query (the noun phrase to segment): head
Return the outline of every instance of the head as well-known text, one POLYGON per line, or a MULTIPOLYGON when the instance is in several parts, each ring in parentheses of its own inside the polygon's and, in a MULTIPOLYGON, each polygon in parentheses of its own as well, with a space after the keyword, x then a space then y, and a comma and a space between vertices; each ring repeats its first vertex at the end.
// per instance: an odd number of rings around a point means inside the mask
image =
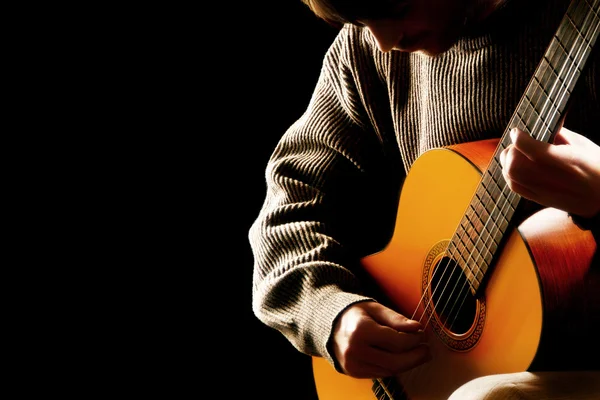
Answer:
POLYGON ((332 24, 339 26, 346 23, 364 26, 372 33, 380 50, 384 52, 395 50, 409 52, 420 51, 433 56, 449 49, 455 42, 463 31, 467 15, 473 15, 476 7, 488 0, 302 0, 318 17, 332 24))

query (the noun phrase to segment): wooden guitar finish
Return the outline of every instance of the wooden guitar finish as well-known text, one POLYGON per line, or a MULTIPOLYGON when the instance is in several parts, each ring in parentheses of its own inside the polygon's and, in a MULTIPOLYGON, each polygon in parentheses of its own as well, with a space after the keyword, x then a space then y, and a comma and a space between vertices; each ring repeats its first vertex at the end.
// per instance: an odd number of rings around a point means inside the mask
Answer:
MULTIPOLYGON (((461 330, 448 329, 444 321, 443 302, 428 309, 437 309, 426 329, 433 356, 432 361, 388 382, 356 379, 338 373, 322 358, 313 358, 314 375, 319 399, 384 399, 444 400, 462 384, 474 378, 494 373, 526 371, 537 362, 540 369, 553 369, 558 362, 576 369, 582 354, 600 353, 600 348, 592 341, 591 324, 597 323, 600 312, 600 267, 592 260, 598 248, 591 231, 584 231, 575 226, 565 212, 548 208, 536 212, 506 234, 507 238, 483 292, 475 295, 469 290, 467 317, 471 323, 463 323, 461 330)), ((396 227, 392 239, 384 250, 363 259, 363 265, 378 283, 382 290, 404 315, 429 315, 421 298, 431 299, 436 286, 430 284, 435 269, 442 270, 446 263, 435 264, 447 253, 448 242, 455 232, 481 178, 481 167, 494 151, 497 139, 459 145, 446 149, 438 149, 427 152, 416 161, 404 184, 399 204, 396 227)))

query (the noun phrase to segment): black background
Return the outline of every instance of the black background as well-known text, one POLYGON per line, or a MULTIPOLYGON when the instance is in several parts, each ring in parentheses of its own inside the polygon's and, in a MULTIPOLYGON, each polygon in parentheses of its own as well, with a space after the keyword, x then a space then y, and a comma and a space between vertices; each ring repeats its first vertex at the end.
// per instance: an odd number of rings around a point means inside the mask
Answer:
POLYGON ((321 68, 321 61, 337 30, 315 17, 300 0, 266 2, 140 3, 61 8, 55 5, 24 11, 20 33, 27 36, 17 60, 24 76, 12 80, 22 98, 10 98, 20 113, 17 134, 23 141, 14 165, 27 170, 20 183, 27 194, 17 193, 24 211, 14 213, 24 233, 11 231, 10 236, 24 246, 17 250, 22 281, 15 299, 27 303, 16 324, 8 324, 19 345, 10 344, 18 356, 10 370, 21 379, 21 389, 64 395, 116 397, 313 400, 314 394, 310 357, 299 353, 281 334, 262 324, 252 313, 253 260, 247 234, 265 197, 265 166, 281 134, 301 115, 308 103, 321 68))
MULTIPOLYGON (((87 152, 80 152, 80 162, 92 164, 97 177, 91 203, 83 212, 91 216, 86 233, 72 232, 84 260, 93 258, 99 269, 87 273, 87 264, 76 266, 89 275, 89 285, 77 288, 78 296, 92 299, 90 303, 75 302, 92 326, 78 342, 77 357, 93 370, 76 365, 72 370, 84 392, 158 396, 165 398, 272 399, 309 400, 316 399, 310 357, 300 353, 278 332, 262 324, 252 312, 253 258, 247 236, 265 197, 265 166, 280 136, 306 109, 319 74, 323 57, 338 30, 319 19, 299 0, 273 2, 227 2, 187 6, 150 4, 130 10, 109 10, 112 17, 91 28, 95 37, 82 39, 77 48, 90 47, 92 72, 82 72, 94 100, 93 105, 75 98, 82 126, 97 126, 96 136, 83 132, 90 142, 87 152)), ((91 180, 86 170, 80 180, 91 180)))
MULTIPOLYGON (((276 5, 260 2, 244 3, 247 9, 239 12, 235 25, 238 32, 226 47, 227 73, 223 80, 225 86, 232 85, 223 101, 231 111, 231 125, 223 135, 223 141, 235 140, 235 150, 229 169, 243 174, 233 182, 228 182, 225 198, 238 205, 226 209, 233 213, 225 253, 241 257, 237 263, 224 263, 222 278, 234 284, 233 290, 239 294, 228 309, 235 314, 235 330, 239 336, 224 334, 228 341, 224 346, 228 355, 222 372, 234 373, 235 380, 228 385, 226 398, 293 399, 315 399, 310 357, 301 354, 279 333, 261 324, 251 311, 252 256, 247 239, 248 230, 259 210, 265 194, 264 171, 268 157, 285 129, 298 118, 307 106, 318 76, 323 56, 337 31, 313 15, 300 0, 274 2, 276 5), (232 394, 231 390, 239 392, 237 397, 232 394)), ((234 320, 225 318, 230 325, 234 320)))

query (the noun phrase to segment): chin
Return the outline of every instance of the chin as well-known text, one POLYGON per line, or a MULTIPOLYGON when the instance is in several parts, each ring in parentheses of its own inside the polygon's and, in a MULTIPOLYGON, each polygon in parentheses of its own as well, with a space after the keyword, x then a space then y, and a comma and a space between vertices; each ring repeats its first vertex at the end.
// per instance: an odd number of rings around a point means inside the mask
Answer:
POLYGON ((438 37, 437 40, 432 40, 420 49, 419 52, 425 54, 429 56, 436 56, 446 52, 453 47, 457 40, 457 35, 447 34, 442 37, 438 37))
POLYGON ((436 46, 432 46, 418 50, 417 53, 423 54, 432 57, 434 57, 446 52, 447 51, 453 46, 451 45, 434 45, 436 46))

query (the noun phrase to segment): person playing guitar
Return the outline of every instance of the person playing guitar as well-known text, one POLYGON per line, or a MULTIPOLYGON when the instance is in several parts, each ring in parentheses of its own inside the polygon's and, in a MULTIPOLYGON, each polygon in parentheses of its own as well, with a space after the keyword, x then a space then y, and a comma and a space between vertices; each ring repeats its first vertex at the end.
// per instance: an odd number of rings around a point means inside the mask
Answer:
POLYGON ((267 163, 265 200, 248 234, 254 257, 253 310, 259 320, 283 334, 297 350, 311 356, 319 399, 566 399, 600 399, 600 268, 597 248, 600 224, 600 51, 596 42, 600 26, 600 0, 302 0, 316 16, 340 29, 324 57, 321 72, 306 110, 283 134, 267 163))

